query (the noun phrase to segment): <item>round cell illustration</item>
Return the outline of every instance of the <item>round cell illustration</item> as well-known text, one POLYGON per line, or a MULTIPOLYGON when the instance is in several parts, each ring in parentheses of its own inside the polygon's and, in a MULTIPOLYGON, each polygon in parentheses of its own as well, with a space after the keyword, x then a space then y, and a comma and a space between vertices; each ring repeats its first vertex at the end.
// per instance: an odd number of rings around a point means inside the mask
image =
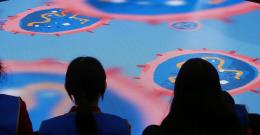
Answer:
POLYGON ((62 34, 68 34, 80 32, 91 32, 98 27, 107 24, 108 20, 94 17, 84 16, 77 14, 69 13, 64 10, 61 8, 54 6, 42 6, 44 7, 40 7, 33 9, 29 9, 25 12, 18 14, 19 15, 9 17, 8 21, 5 22, 3 26, 3 30, 11 32, 17 34, 21 33, 24 34, 29 34, 33 35, 38 34, 52 34, 58 36, 62 34))
POLYGON ((86 15, 89 15, 99 17, 103 17, 115 19, 122 19, 140 21, 144 21, 150 23, 159 23, 164 21, 185 20, 195 19, 196 20, 209 18, 224 19, 228 18, 233 15, 242 14, 254 10, 259 9, 260 5, 242 0, 203 0, 205 1, 197 0, 72 0, 53 0, 53 3, 58 5, 66 9, 86 15))
POLYGON ((210 62, 217 70, 219 74, 220 78, 220 83, 223 90, 228 91, 232 94, 237 94, 255 89, 260 88, 260 77, 259 73, 260 69, 260 64, 257 60, 259 59, 254 59, 244 56, 236 54, 234 51, 229 52, 214 50, 216 51, 206 50, 207 49, 201 50, 184 50, 180 49, 175 51, 163 53, 164 54, 159 54, 157 59, 144 65, 138 65, 142 70, 141 75, 139 79, 141 83, 145 86, 149 86, 158 91, 160 91, 165 94, 171 95, 173 90, 176 77, 180 68, 188 59, 193 58, 201 58, 206 60, 210 62))
POLYGON ((194 31, 199 30, 202 26, 199 22, 195 21, 176 21, 178 22, 173 22, 169 24, 169 27, 175 30, 180 31, 194 31))

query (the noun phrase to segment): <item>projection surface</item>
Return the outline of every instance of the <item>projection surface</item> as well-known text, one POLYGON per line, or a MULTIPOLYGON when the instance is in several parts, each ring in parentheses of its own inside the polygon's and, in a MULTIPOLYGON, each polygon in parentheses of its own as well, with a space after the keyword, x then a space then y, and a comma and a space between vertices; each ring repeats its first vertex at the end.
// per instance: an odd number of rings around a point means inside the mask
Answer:
POLYGON ((240 0, 131 0, 90 0, 86 1, 78 0, 55 0, 51 1, 41 0, 34 1, 30 0, 12 0, 0 2, 0 58, 3 62, 7 73, 0 85, 0 93, 21 96, 27 105, 35 132, 39 129, 41 121, 68 112, 73 104, 64 89, 64 78, 67 66, 72 59, 79 56, 92 56, 98 58, 103 64, 106 69, 108 86, 104 99, 100 101, 101 111, 118 115, 128 120, 131 125, 133 135, 140 135, 145 127, 150 124, 159 124, 166 114, 172 97, 175 79, 182 64, 189 58, 198 57, 207 60, 215 66, 219 72, 222 89, 229 92, 239 104, 245 104, 250 113, 260 113, 260 4, 253 3, 240 0))

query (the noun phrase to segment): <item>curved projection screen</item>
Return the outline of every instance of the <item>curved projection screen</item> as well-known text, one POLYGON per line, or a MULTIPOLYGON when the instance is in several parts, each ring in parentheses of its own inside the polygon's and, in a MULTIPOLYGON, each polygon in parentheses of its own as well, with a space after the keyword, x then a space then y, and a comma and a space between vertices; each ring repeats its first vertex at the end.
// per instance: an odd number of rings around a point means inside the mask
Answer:
POLYGON ((13 0, 0 2, 0 58, 4 64, 7 74, 1 83, 0 93, 21 96, 27 105, 33 125, 34 130, 37 131, 42 121, 68 112, 73 104, 64 89, 64 77, 68 63, 77 56, 93 56, 100 60, 106 69, 108 86, 104 99, 99 101, 102 112, 115 114, 127 119, 131 125, 133 135, 140 135, 147 125, 160 123, 167 113, 173 92, 175 79, 182 64, 189 58, 198 57, 205 59, 214 65, 219 72, 222 89, 229 92, 238 104, 245 104, 250 113, 260 113, 259 102, 260 94, 260 5, 242 0, 147 0, 89 0, 85 1, 79 0, 55 0, 51 1, 41 0, 34 1, 30 0, 13 0))

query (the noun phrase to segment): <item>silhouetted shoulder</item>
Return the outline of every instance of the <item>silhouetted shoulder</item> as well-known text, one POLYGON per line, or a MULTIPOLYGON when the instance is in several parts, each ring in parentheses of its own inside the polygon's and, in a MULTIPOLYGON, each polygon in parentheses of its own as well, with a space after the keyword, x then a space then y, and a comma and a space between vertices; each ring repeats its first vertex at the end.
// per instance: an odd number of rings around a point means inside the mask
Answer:
POLYGON ((94 113, 94 117, 95 117, 98 129, 101 135, 113 134, 114 135, 129 135, 130 133, 130 125, 127 120, 115 115, 104 113, 94 113))
MULTIPOLYGON (((66 114, 43 121, 40 128, 40 135, 55 135, 59 134, 66 135, 79 135, 75 123, 75 117, 76 113, 70 113, 66 114)), ((109 134, 118 135, 129 135, 130 131, 129 125, 127 121, 128 120, 126 120, 122 118, 114 115, 103 113, 93 113, 94 117, 96 121, 98 131, 100 135, 111 135, 109 134)))
POLYGON ((13 134, 17 134, 18 132, 19 117, 20 109, 20 103, 21 99, 18 97, 1 94, 0 95, 0 104, 1 108, 0 115, 0 130, 1 128, 0 133, 1 135, 8 134, 12 135, 13 134))
POLYGON ((11 95, 0 94, 1 101, 2 100, 11 100, 17 102, 20 100, 20 97, 10 96, 11 95))
POLYGON ((39 132, 40 135, 47 135, 62 134, 66 135, 67 134, 76 135, 75 132, 76 127, 75 124, 70 124, 75 122, 75 117, 71 114, 65 114, 60 116, 59 116, 43 121, 41 124, 39 132))

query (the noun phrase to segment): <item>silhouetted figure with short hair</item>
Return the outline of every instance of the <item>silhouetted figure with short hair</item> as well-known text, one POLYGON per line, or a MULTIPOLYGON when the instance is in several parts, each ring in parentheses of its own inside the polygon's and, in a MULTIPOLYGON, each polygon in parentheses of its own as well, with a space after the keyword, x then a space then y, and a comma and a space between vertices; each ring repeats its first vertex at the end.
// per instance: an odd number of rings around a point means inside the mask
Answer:
POLYGON ((160 131, 158 135, 243 135, 245 134, 242 129, 238 119, 235 113, 234 107, 225 100, 222 96, 222 92, 219 78, 218 73, 214 66, 205 60, 198 58, 193 58, 184 63, 181 68, 176 79, 174 91, 174 97, 170 109, 170 111, 159 127, 160 127, 160 131))
MULTIPOLYGON (((19 97, 10 96, 8 95, 0 94, 0 105, 1 109, 0 114, 0 135, 33 135, 33 131, 31 122, 27 111, 25 102, 19 97)), ((0 60, 0 80, 2 80, 4 75, 4 69, 2 64, 0 60)))
POLYGON ((98 102, 101 96, 103 98, 106 88, 106 74, 104 69, 101 64, 97 59, 90 57, 78 57, 71 62, 68 68, 66 75, 65 84, 65 88, 70 98, 74 101, 76 105, 71 109, 70 113, 60 116, 51 119, 43 122, 40 129, 40 135, 130 135, 130 126, 126 120, 114 115, 102 113, 98 106, 98 102))

